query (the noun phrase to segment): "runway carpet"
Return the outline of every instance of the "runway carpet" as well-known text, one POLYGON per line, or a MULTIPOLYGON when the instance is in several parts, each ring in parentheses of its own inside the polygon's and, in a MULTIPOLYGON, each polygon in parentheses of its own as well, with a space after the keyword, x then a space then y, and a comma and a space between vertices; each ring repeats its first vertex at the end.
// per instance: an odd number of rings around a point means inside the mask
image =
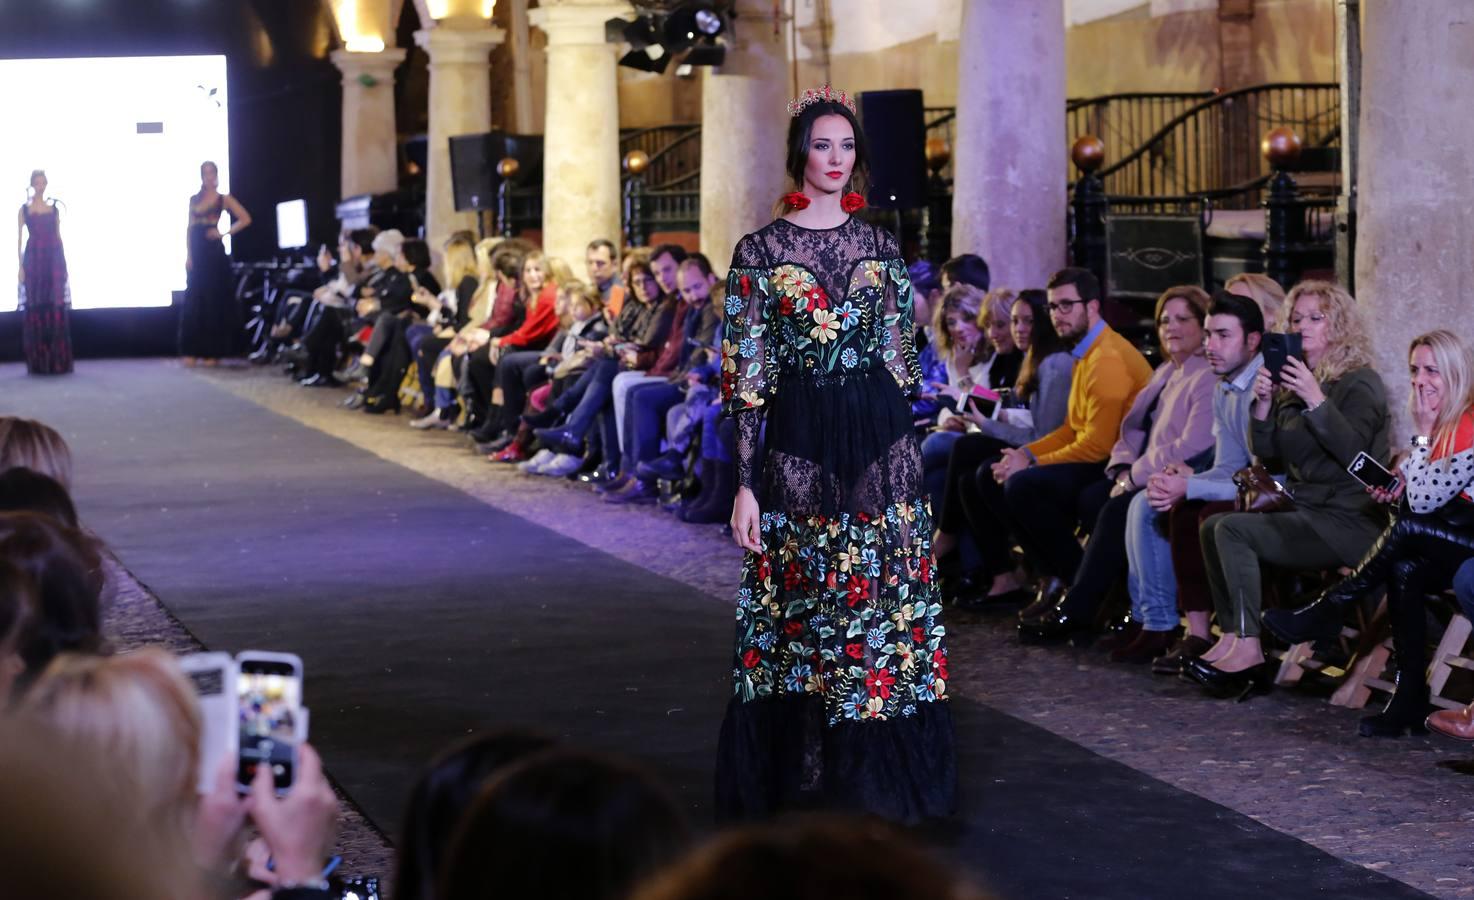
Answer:
MULTIPOLYGON (((0 369, 0 411, 40 418, 60 428, 75 450, 81 513, 131 570, 210 648, 285 649, 303 656, 314 740, 333 775, 370 818, 393 836, 415 771, 435 752, 463 736, 505 726, 533 726, 582 745, 620 751, 648 762, 703 822, 708 820, 711 761, 728 682, 731 610, 683 584, 656 576, 229 394, 194 374, 160 361, 85 364, 74 377, 28 380, 12 365, 0 369)), ((965 818, 950 851, 1003 897, 1238 898, 1257 896, 1415 897, 1425 895, 978 703, 956 699, 965 818)))

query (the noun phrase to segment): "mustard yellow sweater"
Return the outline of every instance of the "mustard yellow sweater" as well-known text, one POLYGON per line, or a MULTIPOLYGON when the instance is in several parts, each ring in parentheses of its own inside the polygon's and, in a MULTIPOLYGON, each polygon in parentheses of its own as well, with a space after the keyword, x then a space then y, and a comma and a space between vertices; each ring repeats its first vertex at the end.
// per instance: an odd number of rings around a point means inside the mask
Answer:
POLYGON ((1118 333, 1106 326, 1074 368, 1066 420, 1058 429, 1025 446, 1041 465, 1074 462, 1106 462, 1119 434, 1121 423, 1137 393, 1147 384, 1152 375, 1152 368, 1140 352, 1118 333))

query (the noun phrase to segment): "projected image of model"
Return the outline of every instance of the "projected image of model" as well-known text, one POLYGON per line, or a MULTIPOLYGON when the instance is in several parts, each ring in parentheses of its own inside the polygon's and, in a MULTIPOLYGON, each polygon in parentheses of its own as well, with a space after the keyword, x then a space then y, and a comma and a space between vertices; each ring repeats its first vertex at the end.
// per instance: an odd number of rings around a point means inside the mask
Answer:
MULTIPOLYGON (((58 212, 65 249, 67 295, 73 308, 168 306, 186 286, 186 239, 188 200, 200 189, 200 164, 208 159, 217 163, 219 193, 229 195, 228 109, 226 59, 222 56, 0 60, 0 85, 25 85, 25 89, 0 91, 0 121, 21 124, 0 141, 0 201, 10 200, 9 211, 0 217, 0 246, 16 247, 27 222, 17 212, 28 199, 31 172, 41 169, 46 174, 48 208, 58 212)), ((20 274, 16 271, 14 287, 0 289, 0 313, 18 308, 20 274)))

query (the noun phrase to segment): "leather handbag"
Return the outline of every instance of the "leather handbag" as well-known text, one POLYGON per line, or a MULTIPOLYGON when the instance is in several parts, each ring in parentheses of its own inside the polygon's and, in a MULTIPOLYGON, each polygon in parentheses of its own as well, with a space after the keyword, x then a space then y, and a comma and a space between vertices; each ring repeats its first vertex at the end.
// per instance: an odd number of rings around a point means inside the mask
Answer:
POLYGON ((1232 478, 1237 490, 1235 509, 1240 512, 1286 512, 1295 510, 1293 498, 1281 483, 1261 464, 1256 463, 1238 470, 1232 478))

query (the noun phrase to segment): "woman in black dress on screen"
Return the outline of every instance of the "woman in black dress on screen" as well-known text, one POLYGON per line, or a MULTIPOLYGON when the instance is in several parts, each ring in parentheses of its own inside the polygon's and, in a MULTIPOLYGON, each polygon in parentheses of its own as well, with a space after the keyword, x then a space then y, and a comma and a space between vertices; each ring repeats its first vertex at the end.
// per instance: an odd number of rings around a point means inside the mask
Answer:
POLYGON ((186 265, 188 274, 185 302, 180 323, 180 353, 185 365, 215 365, 220 358, 233 355, 242 325, 229 264, 223 245, 223 235, 236 235, 252 223, 251 217, 235 198, 218 192, 218 170, 215 163, 207 161, 201 165, 202 190, 190 199, 186 265), (221 213, 230 212, 232 223, 227 232, 219 231, 221 213))
POLYGON ((55 202, 46 198, 47 178, 43 171, 37 170, 31 173, 30 198, 19 210, 17 239, 20 258, 18 308, 22 318, 22 337, 27 369, 30 374, 64 374, 72 371, 73 360, 69 329, 70 298, 65 257, 59 229, 59 212, 55 202))
POLYGON ((921 483, 921 459, 907 398, 919 389, 911 280, 894 236, 852 214, 865 204, 850 185, 864 180, 865 142, 850 98, 826 86, 791 103, 787 170, 796 189, 784 197, 776 220, 738 242, 728 276, 721 390, 726 410, 737 422, 739 487, 732 520, 734 538, 747 551, 737 598, 733 693, 719 740, 716 789, 719 814, 729 818, 761 817, 783 809, 821 807, 857 810, 908 823, 952 814, 956 779, 952 724, 947 701, 948 662, 931 546, 932 521, 921 483))

